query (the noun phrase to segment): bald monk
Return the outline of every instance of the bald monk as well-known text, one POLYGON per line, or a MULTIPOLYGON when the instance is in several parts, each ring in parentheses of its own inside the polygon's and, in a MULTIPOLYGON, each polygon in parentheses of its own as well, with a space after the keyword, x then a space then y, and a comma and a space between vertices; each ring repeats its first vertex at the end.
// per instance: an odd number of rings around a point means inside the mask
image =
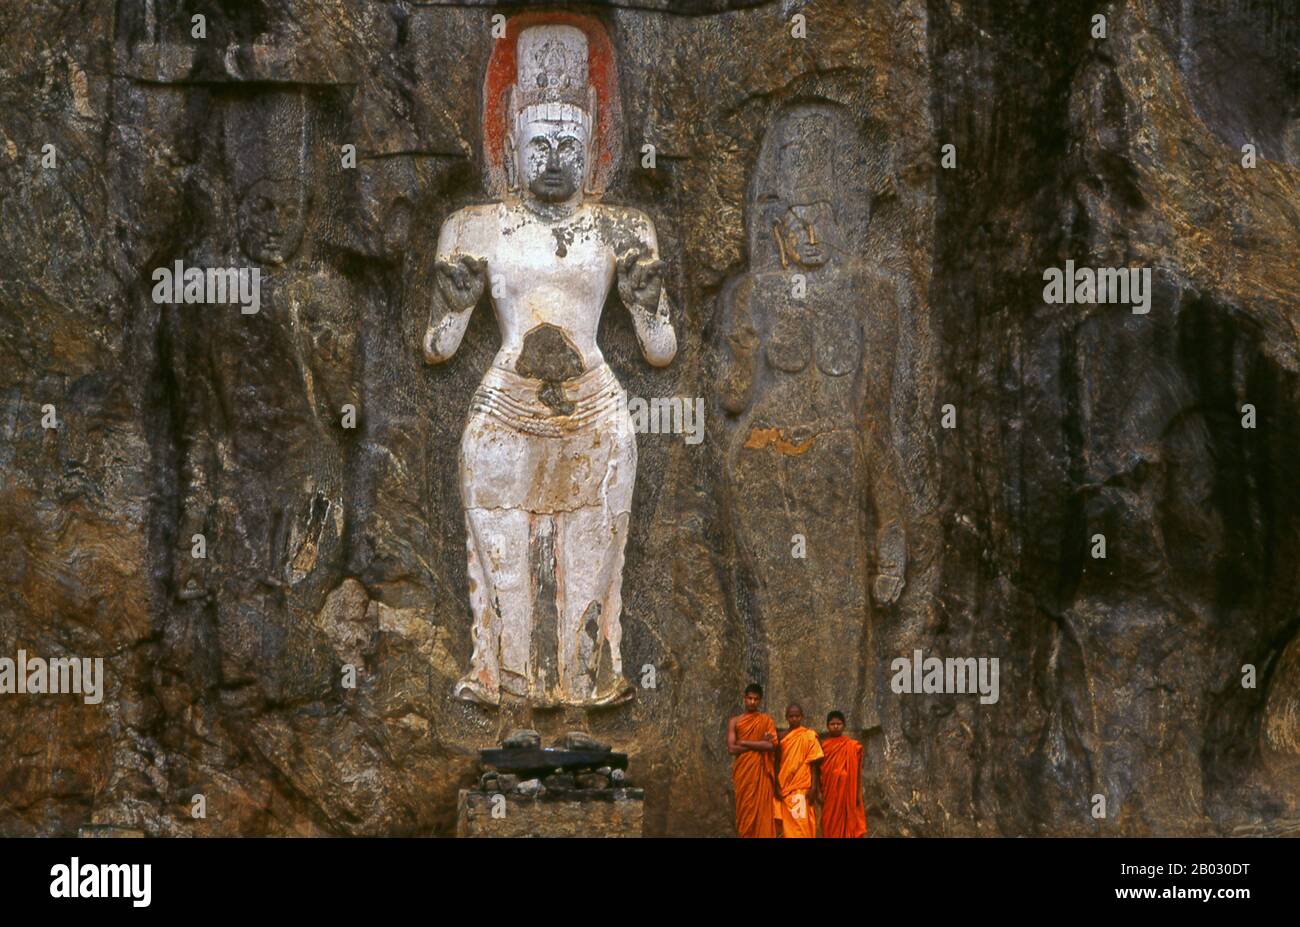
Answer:
POLYGON ((844 735, 845 717, 840 711, 831 711, 827 717, 827 732, 820 743, 825 757, 819 768, 822 802, 821 836, 825 838, 856 838, 866 836, 867 828, 860 781, 863 747, 859 742, 844 735))
POLYGON ((735 792, 737 832, 740 837, 777 837, 773 812, 775 792, 774 763, 777 738, 775 722, 768 714, 759 711, 763 691, 758 684, 750 684, 744 692, 744 713, 729 719, 727 737, 728 752, 733 756, 733 783, 735 792))
POLYGON ((778 777, 779 799, 776 803, 776 811, 781 821, 783 837, 811 838, 816 836, 816 817, 813 805, 820 800, 818 768, 824 755, 817 733, 803 725, 803 709, 798 704, 791 704, 786 710, 786 719, 790 728, 780 740, 778 756, 778 777))

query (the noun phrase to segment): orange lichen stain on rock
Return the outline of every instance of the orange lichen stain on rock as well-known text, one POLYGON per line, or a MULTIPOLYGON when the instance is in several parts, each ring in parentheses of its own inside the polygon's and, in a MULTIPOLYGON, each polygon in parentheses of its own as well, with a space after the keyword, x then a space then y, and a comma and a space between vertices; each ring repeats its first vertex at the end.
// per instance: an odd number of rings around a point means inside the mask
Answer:
POLYGON ((770 447, 783 454, 794 456, 801 455, 811 448, 815 440, 815 435, 800 443, 795 443, 788 440, 779 428, 766 428, 754 427, 744 445, 745 449, 760 449, 770 447))

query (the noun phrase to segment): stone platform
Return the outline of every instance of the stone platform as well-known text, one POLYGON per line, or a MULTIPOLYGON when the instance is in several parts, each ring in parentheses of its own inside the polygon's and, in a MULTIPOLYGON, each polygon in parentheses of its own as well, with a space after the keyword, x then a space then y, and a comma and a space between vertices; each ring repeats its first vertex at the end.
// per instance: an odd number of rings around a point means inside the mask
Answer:
POLYGON ((457 837, 641 837, 643 822, 643 789, 621 788, 555 791, 544 788, 530 795, 517 792, 486 792, 479 789, 467 789, 459 791, 457 837))
POLYGON ((511 731, 498 748, 480 750, 483 771, 475 788, 459 791, 457 836, 465 837, 642 837, 644 790, 632 787, 627 775, 627 756, 577 730, 564 735, 556 746, 543 749, 539 732, 529 729, 511 731))

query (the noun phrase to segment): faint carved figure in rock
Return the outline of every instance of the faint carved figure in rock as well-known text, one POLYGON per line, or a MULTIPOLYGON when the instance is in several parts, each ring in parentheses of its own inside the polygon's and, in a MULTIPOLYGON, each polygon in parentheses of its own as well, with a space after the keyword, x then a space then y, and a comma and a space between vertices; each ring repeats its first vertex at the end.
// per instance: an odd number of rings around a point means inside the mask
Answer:
POLYGON ((229 208, 213 217, 217 228, 186 263, 202 267, 258 267, 262 302, 255 315, 224 306, 177 307, 170 311, 174 364, 181 396, 182 507, 174 581, 181 599, 200 597, 220 588, 226 600, 218 602, 223 654, 231 673, 249 673, 257 660, 276 662, 276 650, 296 645, 285 639, 284 622, 270 616, 284 606, 303 616, 316 616, 341 578, 345 523, 346 456, 343 405, 351 404, 361 416, 358 388, 359 292, 308 248, 309 212, 307 110, 300 93, 268 90, 254 98, 230 102, 225 113, 225 172, 232 196, 229 208), (189 557, 190 537, 203 532, 211 549, 206 560, 189 557))
POLYGON ((539 706, 612 704, 632 696, 621 664, 621 580, 637 457, 624 391, 608 367, 595 340, 604 301, 614 283, 632 317, 643 355, 654 366, 668 365, 677 351, 652 222, 636 210, 602 204, 592 191, 597 121, 613 117, 597 110, 597 91, 589 77, 589 34, 568 24, 526 27, 518 34, 515 83, 507 90, 506 194, 501 202, 465 208, 445 220, 437 245, 437 296, 423 348, 428 363, 448 361, 461 342, 472 310, 487 290, 497 314, 502 343, 472 402, 460 450, 461 488, 466 517, 473 648, 470 669, 454 688, 458 698, 497 705, 505 692, 539 706))
POLYGON ((902 526, 874 514, 871 488, 874 470, 893 465, 868 459, 865 435, 875 428, 887 434, 888 386, 897 313, 894 283, 863 266, 854 242, 868 218, 868 200, 844 182, 849 148, 861 144, 852 122, 836 104, 804 103, 781 111, 764 138, 752 183, 748 214, 750 268, 723 289, 724 343, 719 388, 722 405, 735 418, 726 457, 727 497, 744 582, 775 700, 802 698, 824 710, 850 700, 863 671, 870 568, 879 563, 874 588, 880 604, 893 604, 903 588, 906 547, 902 526), (868 537, 874 526, 881 532, 879 557, 868 537))
POLYGON ((301 243, 306 217, 305 189, 301 178, 285 178, 263 177, 255 181, 241 196, 238 217, 241 250, 259 264, 282 265, 297 252, 301 243))

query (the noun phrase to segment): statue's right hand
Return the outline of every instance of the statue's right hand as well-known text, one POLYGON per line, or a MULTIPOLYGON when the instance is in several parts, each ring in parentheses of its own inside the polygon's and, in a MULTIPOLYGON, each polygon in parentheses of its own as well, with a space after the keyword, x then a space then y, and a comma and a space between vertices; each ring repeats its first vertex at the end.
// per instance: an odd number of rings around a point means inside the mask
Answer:
POLYGON ((486 280, 486 261, 461 253, 454 262, 436 261, 435 274, 441 295, 450 308, 456 311, 472 308, 482 296, 486 280))

